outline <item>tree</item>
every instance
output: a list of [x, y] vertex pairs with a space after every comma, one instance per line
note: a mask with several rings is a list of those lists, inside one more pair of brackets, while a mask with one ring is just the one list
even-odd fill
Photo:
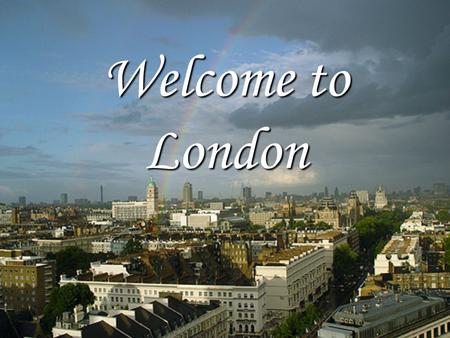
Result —
[[51, 253], [47, 254], [47, 258], [56, 260], [56, 271], [58, 276], [62, 274], [69, 276], [75, 276], [77, 270], [85, 270], [89, 269], [91, 262], [100, 260], [101, 261], [111, 258], [115, 257], [115, 255], [111, 253], [99, 253], [95, 254], [91, 253], [88, 253], [77, 247], [69, 247], [56, 253]]
[[291, 314], [279, 325], [272, 331], [272, 337], [277, 338], [290, 338], [299, 337], [305, 334], [307, 329], [311, 328], [315, 325], [315, 321], [318, 321], [321, 315], [320, 312], [316, 306], [312, 304], [307, 306], [307, 307], [303, 313], [296, 312]]
[[132, 238], [128, 241], [123, 250], [121, 253], [122, 257], [123, 256], [131, 254], [139, 253], [143, 251], [143, 248], [141, 242]]
[[358, 254], [352, 250], [348, 244], [343, 244], [337, 248], [334, 252], [333, 265], [333, 272], [336, 284], [338, 285], [343, 284], [349, 279], [353, 279], [358, 275], [359, 269], [360, 260]]
[[57, 318], [61, 316], [64, 312], [73, 311], [74, 307], [81, 304], [85, 310], [88, 305], [94, 304], [95, 296], [89, 289], [88, 285], [79, 283], [75, 284], [70, 283], [58, 288], [54, 288], [51, 293], [48, 304], [45, 306], [44, 311], [43, 324], [46, 329], [49, 330], [54, 326]]
[[399, 231], [401, 223], [410, 215], [398, 210], [392, 211], [382, 211], [365, 217], [354, 225], [359, 235], [360, 239], [360, 246], [363, 252], [365, 252], [370, 261], [374, 258], [375, 250], [381, 241], [388, 240], [394, 233]]
[[450, 271], [450, 237], [447, 237], [444, 242], [444, 248], [445, 252], [444, 257], [444, 262], [446, 267], [446, 271]]
[[77, 247], [69, 247], [65, 249], [54, 254], [48, 254], [47, 258], [56, 260], [56, 267], [57, 275], [65, 274], [68, 276], [75, 276], [77, 270], [86, 270], [89, 268], [90, 264], [89, 254]]

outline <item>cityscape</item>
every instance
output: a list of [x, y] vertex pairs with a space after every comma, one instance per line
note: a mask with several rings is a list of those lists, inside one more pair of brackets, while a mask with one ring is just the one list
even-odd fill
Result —
[[0, 3], [0, 338], [450, 338], [450, 0], [372, 0], [318, 1], [292, 0], [163, 1], [159, 0], [35, 1], [11, 0]]
[[104, 201], [104, 186], [99, 186], [99, 201], [92, 202], [85, 199], [71, 199], [66, 192], [51, 204], [28, 204], [25, 196], [20, 196], [15, 203], [0, 205], [2, 302], [8, 311], [9, 329], [33, 337], [50, 332], [53, 337], [88, 337], [95, 334], [104, 337], [253, 337], [287, 337], [293, 334], [308, 337], [397, 337], [446, 336], [450, 327], [448, 307], [450, 282], [450, 202], [449, 185], [437, 182], [427, 189], [418, 186], [408, 191], [390, 192], [380, 184], [375, 191], [362, 190], [341, 193], [337, 187], [305, 196], [267, 191], [263, 196], [255, 196], [251, 186], [243, 186], [239, 198], [205, 199], [205, 193], [186, 181], [180, 188], [179, 198], [163, 199], [158, 195], [158, 183], [150, 177], [143, 183], [146, 199], [129, 196], [126, 201]]

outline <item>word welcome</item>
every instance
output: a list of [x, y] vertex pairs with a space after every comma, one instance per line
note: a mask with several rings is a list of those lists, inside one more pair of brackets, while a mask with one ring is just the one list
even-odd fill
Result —
[[[219, 146], [218, 142], [211, 145], [206, 149], [201, 143], [195, 143], [189, 146], [185, 151], [182, 160], [183, 167], [191, 171], [198, 168], [206, 161], [206, 151], [210, 153], [208, 168], [215, 169], [217, 160], [220, 155], [222, 156], [221, 167], [224, 170], [228, 169], [233, 166], [238, 170], [245, 169], [251, 170], [259, 166], [259, 162], [255, 161], [255, 155], [258, 145], [259, 137], [262, 132], [270, 132], [270, 127], [265, 126], [256, 131], [251, 142], [243, 145], [236, 153], [233, 160], [231, 160], [232, 145], [229, 142]], [[282, 163], [286, 150], [287, 154], [286, 169], [292, 169], [296, 155], [300, 151], [299, 169], [304, 170], [312, 164], [308, 161], [309, 143], [304, 143], [299, 146], [293, 143], [284, 148], [279, 143], [273, 143], [266, 146], [261, 154], [260, 163], [263, 169], [270, 170], [274, 169]], [[149, 170], [157, 169], [164, 170], [177, 170], [180, 166], [180, 161], [176, 160], [170, 164], [159, 164], [165, 142], [169, 137], [178, 140], [178, 134], [170, 132], [161, 137], [156, 148], [152, 163], [146, 168]], [[275, 160], [269, 160], [269, 155], [272, 150], [275, 154]]]
[[[265, 71], [246, 71], [240, 74], [233, 70], [229, 70], [219, 74], [212, 70], [203, 71], [194, 81], [193, 77], [197, 63], [206, 59], [205, 54], [197, 54], [190, 59], [183, 77], [177, 69], [163, 73], [166, 63], [165, 55], [161, 54], [158, 68], [153, 71], [151, 78], [147, 81], [147, 60], [143, 60], [127, 80], [125, 79], [128, 72], [129, 60], [123, 60], [115, 63], [109, 68], [108, 76], [111, 80], [115, 78], [115, 72], [117, 68], [117, 83], [118, 93], [121, 98], [131, 87], [134, 82], [138, 80], [138, 98], [142, 98], [156, 83], [160, 78], [160, 95], [165, 98], [171, 97], [181, 91], [182, 97], [189, 97], [195, 94], [200, 98], [208, 97], [214, 93], [223, 98], [227, 98], [239, 92], [242, 97], [259, 97], [262, 92], [265, 97], [271, 97], [276, 94], [280, 98], [289, 96], [295, 92], [293, 84], [297, 78], [297, 73], [292, 70], [286, 71], [278, 78], [273, 70]], [[315, 98], [328, 92], [332, 96], [338, 98], [346, 94], [350, 88], [352, 79], [350, 73], [346, 71], [341, 71], [334, 74], [331, 79], [328, 88], [321, 87], [321, 79], [328, 76], [323, 65], [318, 65], [316, 72], [311, 73], [314, 78], [311, 94]], [[337, 82], [342, 78], [344, 82], [342, 89], [337, 90]]]

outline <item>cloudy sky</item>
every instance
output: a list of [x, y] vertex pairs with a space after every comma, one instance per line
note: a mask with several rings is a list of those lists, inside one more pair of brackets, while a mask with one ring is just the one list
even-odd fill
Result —
[[[321, 191], [326, 184], [332, 189], [372, 189], [383, 183], [389, 191], [417, 186], [430, 187], [433, 182], [450, 182], [450, 143], [450, 1], [286, 1], [281, 4], [274, 1], [141, 1], [125, 4], [121, 1], [75, 2], [39, 1], [2, 2], [0, 13], [0, 115], [0, 202], [15, 201], [20, 194], [32, 201], [50, 201], [67, 191], [70, 200], [77, 198], [99, 199], [99, 186], [103, 184], [107, 200], [126, 198], [129, 194], [143, 197], [147, 176], [152, 175], [166, 197], [180, 197], [183, 182], [189, 180], [208, 197], [238, 196], [241, 184], [250, 184], [256, 193], [262, 195], [264, 191], [302, 193]], [[208, 59], [199, 65], [198, 71], [212, 69], [216, 71], [275, 70], [277, 74], [294, 69], [300, 77], [295, 83], [295, 94], [287, 98], [242, 98], [237, 95], [226, 99], [213, 95], [206, 99], [174, 97], [164, 100], [154, 90], [139, 101], [133, 89], [122, 98], [118, 97], [116, 84], [107, 77], [108, 68], [117, 61], [126, 59], [136, 66], [144, 59], [148, 60], [150, 70], [156, 69], [161, 53], [167, 57], [166, 69], [184, 72], [189, 58], [199, 53], [205, 53]], [[272, 133], [262, 136], [261, 145], [277, 142], [283, 145], [307, 142], [311, 145], [309, 160], [313, 163], [306, 171], [279, 169], [273, 171], [201, 170], [148, 173], [145, 169], [152, 159], [157, 141], [165, 133], [171, 131], [179, 133], [179, 141], [168, 145], [163, 157], [166, 162], [180, 157], [188, 145], [198, 141], [206, 146], [215, 142], [231, 142], [236, 149], [249, 140], [257, 129], [266, 125], [272, 127]], [[348, 70], [353, 76], [352, 88], [344, 98], [311, 98], [312, 74], [321, 63], [330, 72]]]

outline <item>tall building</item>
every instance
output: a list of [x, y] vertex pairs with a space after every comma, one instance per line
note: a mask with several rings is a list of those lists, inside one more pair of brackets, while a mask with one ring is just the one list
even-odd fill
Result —
[[347, 220], [348, 220], [347, 224], [348, 226], [352, 226], [354, 225], [363, 217], [364, 213], [362, 205], [359, 200], [357, 193], [354, 191], [352, 191], [347, 202]]
[[388, 201], [386, 195], [386, 193], [382, 185], [381, 185], [379, 186], [378, 186], [375, 197], [375, 203], [374, 205], [375, 209], [379, 210], [382, 209], [388, 205]]
[[185, 182], [184, 186], [183, 187], [182, 198], [183, 196], [183, 206], [186, 208], [191, 208], [193, 204], [193, 197], [192, 184], [189, 182]]
[[22, 256], [21, 250], [0, 250], [0, 279], [1, 283], [0, 294], [0, 302], [5, 308], [18, 311], [31, 309], [36, 314], [42, 314], [45, 306], [50, 297], [50, 293], [55, 283], [55, 265], [53, 261], [46, 261], [43, 257], [31, 256]]
[[247, 202], [251, 200], [252, 198], [252, 192], [251, 187], [247, 186], [245, 186], [242, 188], [242, 192], [243, 200]]
[[158, 214], [158, 189], [155, 183], [152, 178], [150, 178], [147, 187], [147, 201], [146, 199], [147, 206], [146, 211], [147, 219], [153, 218], [154, 216]]
[[203, 201], [204, 197], [203, 196], [203, 191], [199, 190], [197, 194], [197, 197], [198, 201]]
[[19, 196], [18, 201], [19, 206], [24, 207], [26, 206], [26, 197], [24, 196]]
[[447, 195], [448, 191], [448, 188], [446, 184], [444, 183], [434, 183], [433, 186], [433, 194], [437, 195], [441, 195], [443, 196]]
[[100, 189], [100, 201], [103, 205], [104, 201], [103, 188], [103, 187], [101, 184]]
[[359, 200], [361, 204], [368, 205], [369, 203], [369, 192], [366, 190], [359, 190], [361, 191], [356, 191], [356, 195], [357, 195]]
[[339, 191], [337, 186], [334, 191], [334, 197], [337, 201], [339, 197]]
[[330, 196], [329, 195], [328, 187], [326, 185], [324, 191], [324, 196], [326, 197]]
[[60, 204], [63, 205], [67, 205], [68, 203], [68, 194], [66, 193], [61, 193], [60, 198]]
[[265, 192], [265, 199], [271, 199], [272, 197], [272, 192]]

